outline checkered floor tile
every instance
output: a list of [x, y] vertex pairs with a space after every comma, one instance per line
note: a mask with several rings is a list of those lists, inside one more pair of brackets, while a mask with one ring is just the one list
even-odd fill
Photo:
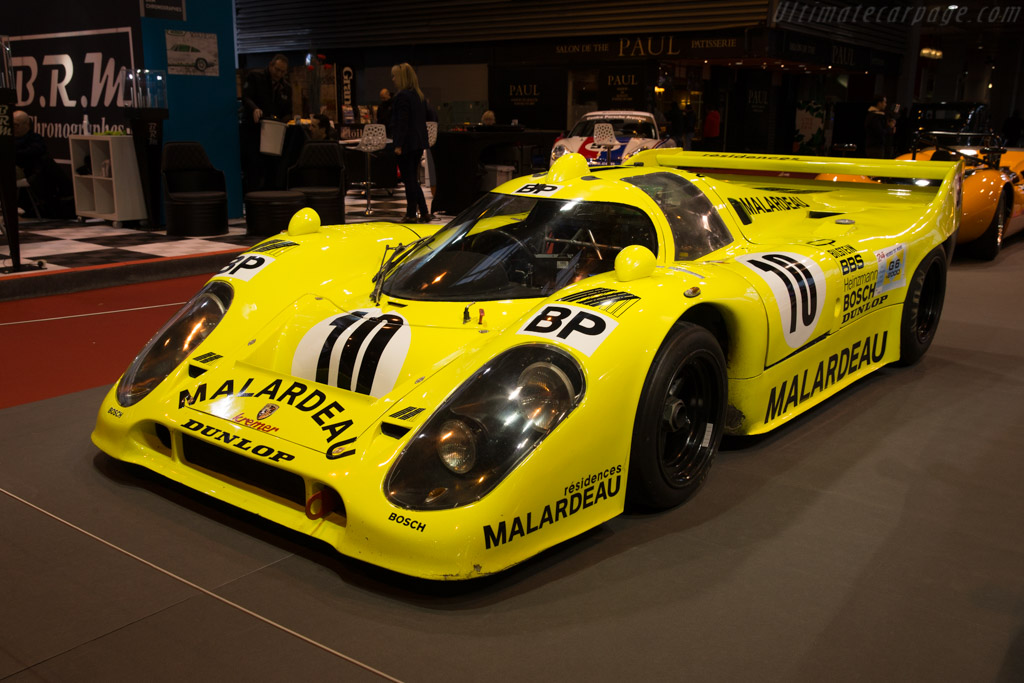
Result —
[[[246, 235], [245, 218], [229, 220], [228, 234], [208, 237], [192, 237], [170, 236], [162, 231], [115, 227], [106, 222], [90, 219], [84, 223], [64, 221], [22, 219], [19, 223], [20, 254], [23, 263], [43, 261], [44, 272], [91, 266], [131, 262], [155, 258], [197, 255], [244, 248], [260, 242], [264, 237]], [[403, 187], [389, 191], [378, 190], [371, 193], [371, 215], [366, 215], [365, 195], [353, 190], [346, 198], [346, 223], [357, 223], [380, 221], [401, 222], [407, 209]], [[9, 246], [5, 238], [0, 236], [0, 268], [11, 265]], [[430, 223], [443, 225], [448, 219], [438, 216]], [[432, 200], [429, 188], [423, 187], [428, 206]]]

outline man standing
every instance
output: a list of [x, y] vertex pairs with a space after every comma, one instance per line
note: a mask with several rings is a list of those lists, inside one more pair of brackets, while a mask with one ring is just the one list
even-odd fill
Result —
[[885, 95], [876, 95], [867, 112], [864, 125], [865, 135], [865, 141], [864, 156], [870, 158], [886, 158], [886, 149], [891, 147], [892, 130], [894, 126], [894, 120], [891, 126], [886, 113], [887, 99]]
[[393, 103], [391, 97], [391, 91], [387, 88], [382, 88], [379, 93], [380, 101], [377, 110], [377, 114], [376, 123], [385, 125], [387, 134], [390, 138], [391, 111]]
[[286, 77], [288, 70], [288, 60], [283, 54], [276, 54], [265, 69], [252, 72], [247, 76], [242, 93], [243, 113], [241, 135], [242, 160], [245, 177], [246, 192], [264, 189], [277, 189], [272, 186], [280, 158], [260, 154], [260, 121], [264, 118], [284, 121], [292, 117], [292, 97], [291, 86]]

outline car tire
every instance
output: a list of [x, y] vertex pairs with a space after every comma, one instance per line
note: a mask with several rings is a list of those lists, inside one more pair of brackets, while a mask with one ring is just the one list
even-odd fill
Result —
[[996, 206], [995, 212], [988, 228], [975, 243], [974, 253], [978, 258], [988, 261], [994, 260], [1001, 250], [1005, 228], [1005, 194], [1001, 194]]
[[937, 331], [945, 296], [947, 267], [944, 253], [940, 247], [929, 253], [918, 266], [911, 279], [903, 306], [900, 330], [900, 357], [896, 364], [902, 366], [907, 366], [917, 362], [928, 349]]
[[634, 423], [628, 473], [627, 498], [631, 504], [650, 509], [661, 510], [672, 508], [686, 501], [699, 489], [707, 475], [722, 438], [727, 404], [727, 385], [724, 355], [715, 337], [702, 326], [681, 322], [675, 325], [662, 344], [646, 377]]
[[208, 66], [208, 61], [203, 58], [197, 58], [195, 62], [195, 68], [200, 71], [205, 71]]

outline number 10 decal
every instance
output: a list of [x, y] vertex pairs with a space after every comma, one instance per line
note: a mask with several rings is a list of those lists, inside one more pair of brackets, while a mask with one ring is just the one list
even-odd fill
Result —
[[772, 290], [778, 305], [783, 334], [788, 345], [795, 349], [804, 345], [811, 337], [822, 312], [826, 298], [824, 273], [818, 264], [808, 257], [795, 253], [779, 252], [741, 256], [737, 259], [758, 274]]
[[378, 309], [361, 309], [322, 320], [307, 331], [297, 347], [292, 364], [292, 374], [325, 384], [376, 397], [384, 395], [393, 388], [409, 350], [411, 341], [411, 328], [401, 315], [392, 313], [384, 314]]

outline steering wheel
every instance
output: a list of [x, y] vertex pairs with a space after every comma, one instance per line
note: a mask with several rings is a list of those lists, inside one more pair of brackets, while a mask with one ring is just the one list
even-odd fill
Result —
[[476, 246], [477, 241], [493, 236], [499, 236], [504, 238], [515, 246], [525, 254], [528, 259], [532, 261], [534, 254], [533, 250], [525, 243], [516, 237], [500, 229], [492, 229], [481, 233], [473, 238], [472, 245]]

